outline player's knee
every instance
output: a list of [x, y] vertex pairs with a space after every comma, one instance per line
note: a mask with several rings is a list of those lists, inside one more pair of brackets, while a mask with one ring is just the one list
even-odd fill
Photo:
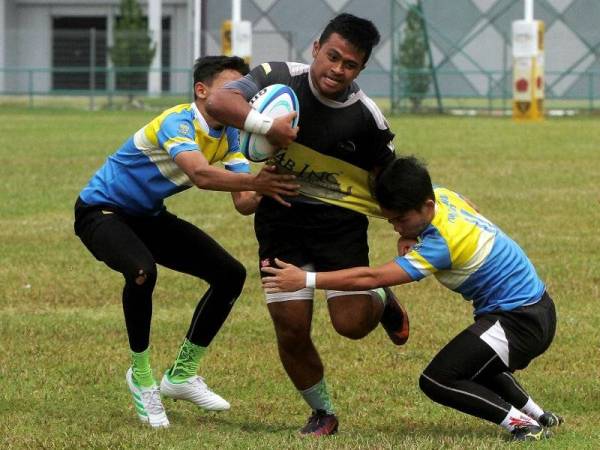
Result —
[[303, 352], [313, 344], [310, 337], [310, 331], [305, 329], [304, 327], [294, 326], [289, 327], [281, 328], [277, 328], [277, 338], [279, 346], [287, 353], [295, 354]]
[[342, 317], [338, 315], [332, 318], [332, 324], [337, 333], [349, 339], [356, 340], [363, 338], [371, 331], [372, 327], [369, 327], [368, 324], [359, 317], [350, 315], [346, 315]]
[[419, 387], [424, 394], [430, 398], [435, 400], [437, 390], [434, 381], [423, 373], [422, 373], [419, 379]]
[[157, 277], [157, 270], [155, 264], [149, 264], [141, 266], [143, 265], [138, 266], [129, 274], [125, 276], [128, 282], [132, 282], [137, 286], [149, 286], [154, 285]]
[[240, 295], [246, 279], [246, 269], [241, 263], [236, 260], [233, 260], [226, 265], [220, 267], [219, 276], [212, 279], [207, 280], [213, 287], [228, 297], [232, 296], [236, 298]]

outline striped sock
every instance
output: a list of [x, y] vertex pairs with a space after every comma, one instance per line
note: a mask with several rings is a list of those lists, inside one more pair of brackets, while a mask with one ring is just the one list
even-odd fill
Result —
[[186, 338], [181, 347], [178, 355], [173, 365], [167, 373], [169, 380], [174, 383], [181, 383], [196, 375], [199, 365], [200, 360], [206, 351], [206, 347], [202, 347], [193, 343]]

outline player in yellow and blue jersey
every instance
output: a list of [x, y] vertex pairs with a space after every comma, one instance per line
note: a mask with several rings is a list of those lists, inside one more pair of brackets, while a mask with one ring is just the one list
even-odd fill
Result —
[[[126, 379], [139, 418], [153, 427], [164, 427], [170, 425], [161, 401], [161, 395], [189, 401], [207, 410], [229, 410], [229, 403], [209, 389], [197, 372], [202, 356], [226, 319], [244, 284], [246, 273], [244, 267], [205, 232], [167, 211], [163, 202], [165, 198], [194, 186], [204, 190], [231, 191], [235, 208], [242, 214], [252, 214], [264, 194], [285, 205], [289, 205], [281, 196], [294, 195], [298, 186], [293, 181], [294, 176], [275, 175], [273, 167], [266, 166], [256, 175], [251, 174], [249, 163], [239, 151], [239, 135], [236, 129], [224, 126], [206, 112], [205, 103], [214, 90], [248, 72], [248, 65], [238, 57], [208, 56], [197, 60], [194, 67], [194, 103], [175, 106], [165, 111], [130, 137], [117, 152], [111, 155], [80, 193], [75, 206], [75, 232], [94, 256], [112, 269], [121, 273], [125, 279], [122, 300], [132, 360]], [[157, 264], [200, 278], [209, 284], [209, 288], [199, 301], [184, 341], [173, 364], [163, 376], [159, 389], [154, 379], [149, 358], [149, 340], [152, 309], [152, 295], [157, 277]], [[223, 163], [224, 169], [212, 165], [217, 162]]]
[[422, 374], [419, 381], [421, 389], [434, 401], [503, 426], [518, 440], [536, 440], [550, 436], [544, 427], [559, 425], [562, 421], [561, 416], [542, 410], [518, 383], [512, 373], [525, 367], [548, 348], [555, 334], [556, 316], [554, 304], [531, 262], [519, 246], [477, 210], [466, 198], [444, 187], [433, 187], [426, 168], [412, 156], [398, 159], [385, 169], [376, 181], [375, 196], [381, 206], [383, 214], [401, 236], [398, 247], [400, 255], [395, 260], [377, 268], [361, 267], [330, 272], [305, 272], [290, 264], [277, 260], [278, 267], [262, 268], [272, 276], [263, 278], [263, 285], [268, 292], [294, 291], [309, 286], [326, 289], [370, 289], [377, 286], [388, 286], [417, 281], [432, 274], [444, 285], [473, 303], [475, 322], [457, 336], [437, 354]]

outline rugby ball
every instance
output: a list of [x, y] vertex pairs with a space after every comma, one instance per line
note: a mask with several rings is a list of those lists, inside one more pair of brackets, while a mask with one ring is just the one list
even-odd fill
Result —
[[[293, 89], [286, 85], [282, 84], [274, 84], [262, 89], [251, 99], [249, 103], [251, 107], [261, 113], [273, 118], [279, 117], [293, 111], [299, 112], [299, 106], [297, 97]], [[274, 147], [267, 139], [264, 135], [252, 133], [240, 130], [240, 149], [247, 159], [254, 162], [261, 162], [266, 160], [275, 154], [279, 149]], [[292, 127], [297, 127], [299, 116], [298, 114], [292, 122]]]

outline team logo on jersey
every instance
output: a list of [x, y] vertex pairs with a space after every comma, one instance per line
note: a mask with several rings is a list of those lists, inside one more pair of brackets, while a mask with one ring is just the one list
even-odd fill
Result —
[[188, 135], [190, 130], [189, 125], [185, 123], [181, 123], [178, 127], [178, 134], [186, 136]]

